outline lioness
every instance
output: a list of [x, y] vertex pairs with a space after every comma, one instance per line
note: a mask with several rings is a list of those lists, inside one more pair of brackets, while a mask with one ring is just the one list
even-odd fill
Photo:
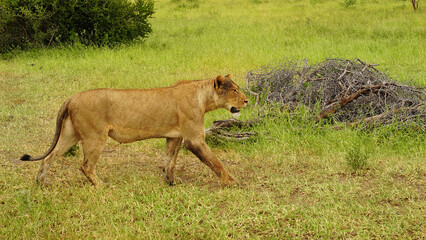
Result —
[[166, 138], [166, 147], [164, 163], [165, 179], [167, 183], [174, 184], [173, 174], [178, 153], [182, 143], [205, 164], [214, 171], [224, 184], [228, 185], [235, 182], [235, 178], [226, 170], [222, 164], [213, 154], [205, 142], [204, 127], [204, 116], [206, 112], [222, 108], [224, 108], [235, 114], [248, 103], [248, 98], [232, 80], [230, 75], [226, 75], [207, 80], [189, 81], [180, 81], [169, 87], [149, 89], [131, 89], [127, 90], [109, 89], [99, 89], [82, 92], [70, 97], [60, 108], [57, 118], [55, 135], [50, 149], [40, 157], [32, 157], [26, 154], [21, 157], [21, 161], [42, 161], [37, 177], [37, 182], [43, 183], [50, 164], [55, 157], [63, 155], [69, 148], [81, 140], [84, 156], [84, 160], [80, 170], [94, 186], [102, 182], [95, 173], [95, 166], [105, 145], [108, 136], [120, 143], [127, 143], [150, 138]]

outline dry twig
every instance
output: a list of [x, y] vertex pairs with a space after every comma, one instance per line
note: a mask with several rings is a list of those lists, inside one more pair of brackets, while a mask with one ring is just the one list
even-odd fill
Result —
[[206, 136], [211, 136], [222, 139], [227, 140], [236, 140], [238, 141], [250, 139], [257, 137], [258, 133], [254, 132], [229, 132], [230, 128], [239, 128], [239, 129], [251, 127], [256, 123], [260, 121], [260, 120], [256, 118], [245, 122], [240, 120], [234, 119], [230, 119], [214, 121], [212, 126], [205, 130]]

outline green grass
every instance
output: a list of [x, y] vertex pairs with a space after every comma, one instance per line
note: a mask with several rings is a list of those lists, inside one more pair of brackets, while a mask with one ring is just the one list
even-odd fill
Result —
[[[143, 238], [150, 239], [290, 239], [294, 238], [417, 239], [425, 238], [426, 137], [410, 129], [398, 130], [398, 125], [369, 130], [344, 128], [337, 130], [332, 126], [314, 124], [302, 113], [271, 118], [252, 129], [260, 133], [259, 140], [250, 142], [210, 144], [215, 154], [241, 182], [241, 187], [222, 188], [213, 173], [185, 149], [179, 154], [176, 175], [182, 179], [182, 184], [170, 187], [163, 182], [161, 169], [165, 141], [161, 139], [121, 145], [110, 140], [97, 167], [99, 176], [110, 186], [95, 190], [78, 170], [82, 160], [82, 153], [57, 159], [47, 177], [53, 185], [41, 188], [34, 182], [39, 163], [16, 164], [12, 161], [25, 153], [37, 155], [48, 149], [53, 134], [57, 110], [65, 98], [77, 92], [98, 87], [139, 88], [167, 86], [180, 79], [200, 79], [231, 73], [239, 84], [244, 86], [247, 72], [263, 65], [274, 64], [285, 58], [306, 59], [315, 63], [329, 57], [358, 58], [366, 62], [380, 64], [377, 68], [404, 82], [413, 80], [414, 85], [426, 86], [426, 15], [421, 1], [419, 10], [413, 11], [409, 1], [391, 0], [359, 1], [346, 8], [343, 1], [319, 0], [302, 1], [256, 0], [248, 1], [160, 0], [155, 2], [156, 12], [152, 20], [153, 33], [145, 42], [113, 49], [78, 46], [37, 50], [20, 53], [6, 60], [0, 60], [0, 214], [0, 235], [2, 239], [78, 239], [128, 239]], [[206, 128], [215, 120], [229, 118], [230, 114], [223, 109], [206, 115]], [[242, 112], [241, 119], [245, 120], [257, 116], [257, 109], [251, 106]], [[351, 158], [364, 159], [365, 165], [355, 170], [350, 163]]]

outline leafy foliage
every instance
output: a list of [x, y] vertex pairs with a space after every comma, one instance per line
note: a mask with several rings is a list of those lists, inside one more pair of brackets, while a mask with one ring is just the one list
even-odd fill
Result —
[[0, 2], [0, 52], [7, 52], [13, 49], [18, 48], [23, 49], [31, 47], [43, 47], [52, 45], [56, 43], [80, 43], [86, 45], [98, 45], [96, 46], [112, 45], [133, 40], [139, 38], [145, 38], [152, 30], [148, 20], [154, 12], [153, 1], [137, 0], [130, 2], [126, 0], [81, 0], [77, 1], [55, 0], [6, 0]]
[[80, 149], [79, 145], [75, 144], [77, 145], [72, 146], [67, 152], [65, 152], [63, 156], [68, 157], [74, 157], [78, 155]]
[[356, 0], [345, 0], [340, 4], [343, 6], [347, 8], [352, 6], [356, 4]]
[[355, 172], [365, 168], [367, 166], [368, 154], [363, 151], [359, 142], [355, 141], [346, 154], [345, 158], [349, 167]]

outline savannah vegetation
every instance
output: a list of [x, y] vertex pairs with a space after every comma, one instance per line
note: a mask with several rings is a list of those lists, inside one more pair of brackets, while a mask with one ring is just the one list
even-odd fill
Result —
[[36, 47], [48, 47], [60, 44], [71, 44], [76, 42], [87, 45], [106, 46], [114, 45], [118, 43], [127, 42], [137, 39], [143, 39], [152, 31], [148, 19], [153, 15], [153, 2], [141, 0], [130, 1], [124, 0], [111, 0], [107, 1], [91, 0], [72, 1], [56, 0], [38, 0], [34, 1], [18, 0], [2, 0], [0, 4], [0, 53], [4, 53], [18, 49], [26, 49]]
[[[0, 62], [0, 233], [1, 239], [73, 239], [80, 238], [123, 239], [132, 238], [159, 239], [277, 239], [288, 238], [421, 239], [426, 237], [425, 230], [426, 138], [424, 133], [395, 124], [372, 129], [341, 127], [314, 124], [306, 111], [278, 114], [271, 108], [274, 118], [250, 129], [259, 132], [258, 140], [235, 142], [208, 140], [212, 150], [242, 184], [232, 187], [221, 187], [215, 174], [187, 150], [180, 151], [175, 175], [181, 179], [181, 184], [169, 186], [163, 182], [162, 165], [165, 139], [156, 139], [123, 145], [109, 140], [97, 167], [98, 176], [107, 183], [107, 187], [95, 189], [78, 170], [82, 162], [82, 154], [78, 147], [52, 164], [48, 175], [51, 185], [43, 188], [34, 182], [39, 163], [15, 163], [23, 153], [39, 155], [48, 149], [54, 132], [57, 111], [64, 100], [76, 92], [94, 88], [146, 88], [167, 86], [180, 79], [203, 79], [231, 73], [235, 81], [244, 87], [247, 72], [262, 66], [277, 63], [284, 58], [301, 59], [318, 62], [331, 57], [359, 59], [380, 65], [375, 67], [404, 83], [426, 87], [426, 15], [422, 4], [414, 12], [410, 1], [393, 0], [357, 1], [345, 7], [345, 1], [319, 0], [288, 1], [272, 0], [158, 0], [154, 3], [155, 13], [151, 20], [152, 32], [145, 41], [111, 48], [87, 46], [80, 43], [7, 54]], [[215, 120], [230, 118], [231, 114], [223, 109], [206, 115], [205, 123], [206, 129]], [[257, 116], [259, 109], [251, 105], [241, 111], [240, 119], [247, 120]]]

